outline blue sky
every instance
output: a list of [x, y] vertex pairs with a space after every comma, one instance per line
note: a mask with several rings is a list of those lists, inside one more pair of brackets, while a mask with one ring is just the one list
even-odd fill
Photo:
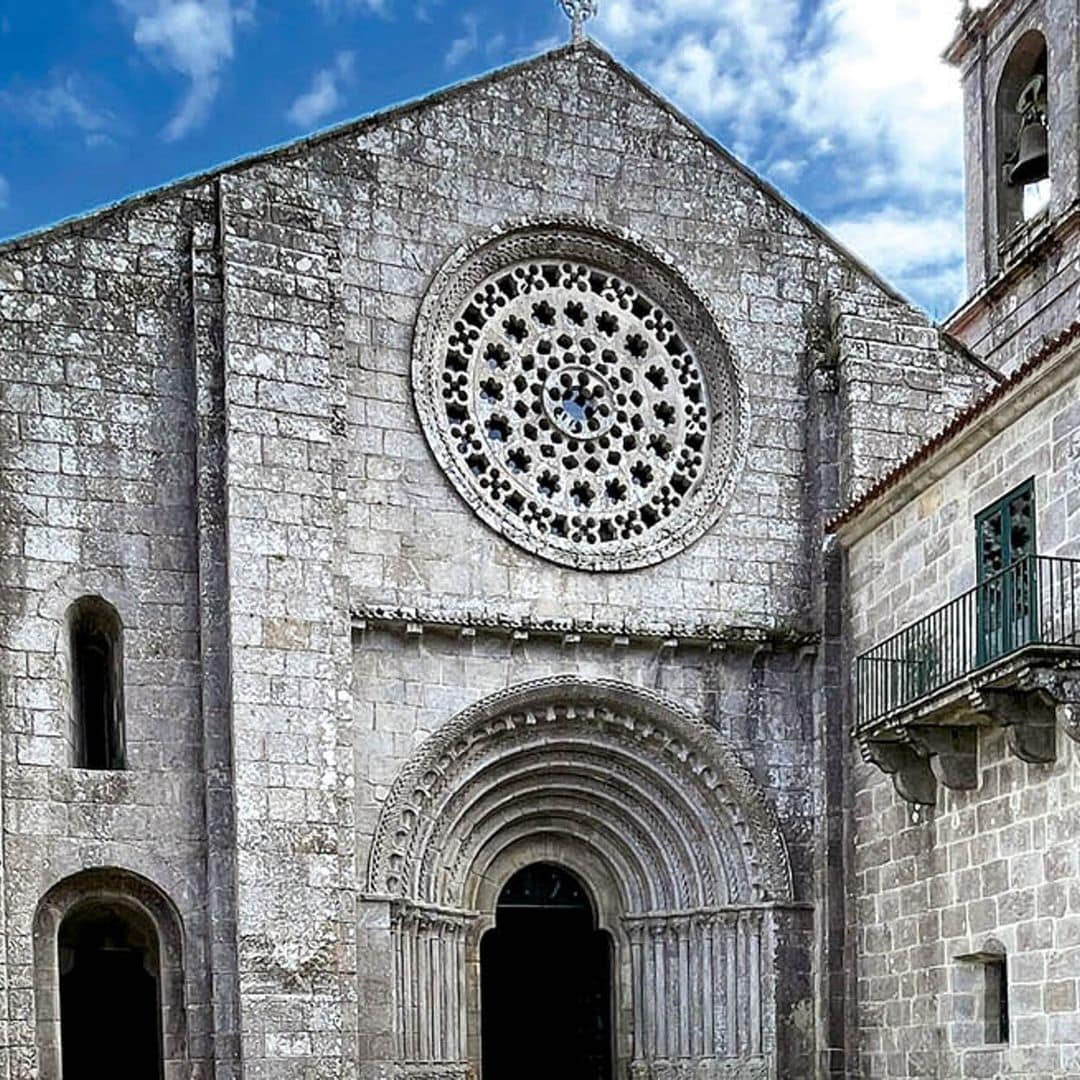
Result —
[[[378, 110], [561, 43], [569, 34], [557, 0], [0, 0], [0, 238], [24, 232], [339, 121]], [[936, 316], [944, 317], [963, 295], [960, 97], [957, 76], [938, 60], [953, 31], [959, 0], [600, 0], [600, 13], [589, 29], [597, 40], [653, 84]]]

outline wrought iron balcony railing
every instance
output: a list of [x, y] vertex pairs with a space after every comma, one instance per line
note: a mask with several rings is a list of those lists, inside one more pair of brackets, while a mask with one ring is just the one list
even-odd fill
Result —
[[1080, 560], [1029, 555], [856, 658], [856, 730], [860, 732], [880, 719], [1029, 645], [1080, 645]]

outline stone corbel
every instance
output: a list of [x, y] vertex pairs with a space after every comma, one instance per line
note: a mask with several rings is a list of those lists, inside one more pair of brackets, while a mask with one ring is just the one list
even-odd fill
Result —
[[864, 744], [864, 757], [892, 776], [894, 787], [905, 800], [920, 805], [935, 805], [938, 782], [953, 790], [972, 790], [978, 787], [978, 734], [973, 726], [912, 726], [893, 738], [867, 739]]
[[937, 779], [930, 765], [929, 757], [918, 750], [911, 740], [905, 739], [868, 739], [863, 744], [863, 754], [866, 759], [891, 776], [896, 790], [904, 800], [920, 805], [933, 806], [936, 802]]
[[979, 783], [978, 760], [978, 733], [976, 728], [971, 726], [918, 726], [909, 729], [908, 734], [913, 744], [928, 756], [931, 770], [938, 781], [950, 789], [959, 790], [975, 790]]
[[1080, 679], [1073, 665], [1059, 665], [1054, 668], [1033, 668], [1026, 673], [1020, 684], [1028, 692], [1040, 695], [1054, 711], [1056, 721], [1060, 721], [1067, 735], [1075, 741], [1080, 742]]
[[1010, 752], [1028, 764], [1050, 764], [1057, 759], [1057, 728], [1059, 721], [1069, 737], [1080, 743], [1080, 657], [1075, 648], [1030, 648], [1025, 655], [1005, 657], [992, 668], [981, 671], [913, 705], [908, 715], [877, 731], [857, 732], [864, 758], [891, 775], [897, 792], [909, 802], [933, 805], [936, 782], [960, 791], [978, 787], [978, 730], [991, 726], [1003, 729]]
[[1009, 688], [981, 688], [971, 694], [973, 711], [985, 716], [1005, 730], [1007, 743], [1011, 752], [1023, 761], [1032, 764], [1047, 764], [1056, 761], [1056, 736], [1057, 704], [1047, 687], [1030, 687], [1020, 685]]
[[1080, 703], [1070, 703], [1062, 707], [1062, 712], [1064, 720], [1064, 729], [1067, 735], [1075, 741], [1080, 743]]

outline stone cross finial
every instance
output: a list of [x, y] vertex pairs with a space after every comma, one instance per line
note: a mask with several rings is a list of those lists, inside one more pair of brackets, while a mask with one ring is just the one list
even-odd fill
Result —
[[572, 25], [572, 41], [581, 42], [585, 36], [584, 26], [587, 21], [596, 15], [598, 7], [598, 0], [559, 0]]

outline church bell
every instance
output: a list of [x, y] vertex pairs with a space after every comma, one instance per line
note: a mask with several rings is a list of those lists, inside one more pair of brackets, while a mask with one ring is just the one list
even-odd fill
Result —
[[1010, 185], [1021, 186], [1036, 183], [1049, 177], [1049, 154], [1046, 115], [1047, 106], [1045, 77], [1040, 74], [1030, 79], [1019, 95], [1016, 109], [1022, 119], [1015, 162], [1008, 174]]
[[1020, 134], [1017, 160], [1009, 175], [1009, 182], [1016, 187], [1043, 181], [1049, 177], [1048, 133], [1046, 128], [1039, 120], [1025, 124]]

